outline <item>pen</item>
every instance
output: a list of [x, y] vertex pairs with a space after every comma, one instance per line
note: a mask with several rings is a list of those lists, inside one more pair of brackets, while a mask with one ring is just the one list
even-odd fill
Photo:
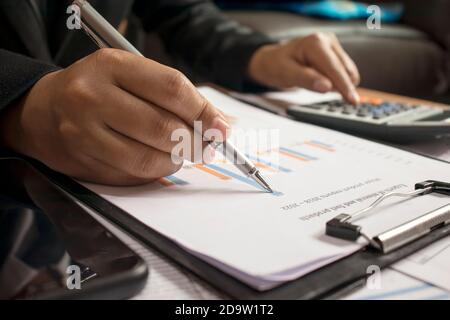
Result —
[[[91, 39], [101, 48], [112, 48], [119, 49], [133, 53], [139, 56], [143, 56], [140, 52], [91, 6], [87, 0], [75, 0], [73, 4], [79, 7], [81, 16], [79, 17], [81, 26]], [[256, 166], [228, 140], [222, 143], [212, 142], [209, 144], [215, 149], [222, 147], [222, 151], [225, 157], [233, 163], [243, 174], [252, 179], [265, 190], [272, 193], [273, 191], [267, 182], [263, 178]]]

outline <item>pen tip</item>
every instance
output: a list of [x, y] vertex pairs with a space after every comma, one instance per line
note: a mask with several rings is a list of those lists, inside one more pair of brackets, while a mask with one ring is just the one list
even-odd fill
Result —
[[259, 171], [257, 171], [254, 175], [255, 179], [259, 184], [261, 186], [267, 191], [270, 193], [271, 193], [275, 192], [273, 190], [268, 183], [264, 180]]

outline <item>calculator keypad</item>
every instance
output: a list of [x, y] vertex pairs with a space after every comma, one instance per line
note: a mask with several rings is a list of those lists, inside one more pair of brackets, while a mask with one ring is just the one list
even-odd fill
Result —
[[381, 120], [394, 115], [399, 115], [417, 108], [419, 106], [410, 105], [399, 103], [385, 102], [380, 100], [374, 101], [364, 101], [356, 106], [347, 103], [341, 100], [337, 100], [324, 103], [306, 106], [316, 110], [321, 110], [335, 114], [340, 114], [344, 116], [355, 116], [361, 119], [366, 119]]

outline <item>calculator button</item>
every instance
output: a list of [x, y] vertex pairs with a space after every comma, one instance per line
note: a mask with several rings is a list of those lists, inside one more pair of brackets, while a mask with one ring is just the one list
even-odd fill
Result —
[[304, 107], [316, 110], [320, 110], [325, 108], [326, 106], [327, 105], [319, 104], [313, 104], [309, 105], [305, 105], [302, 107]]
[[398, 110], [395, 106], [391, 104], [386, 103], [379, 106], [387, 115], [391, 115], [397, 113], [398, 111]]
[[394, 114], [403, 112], [409, 110], [409, 108], [402, 104], [391, 104], [385, 108], [385, 111], [391, 115]]
[[401, 105], [400, 110], [401, 111], [408, 111], [413, 109], [411, 106], [407, 105]]
[[388, 116], [388, 114], [387, 114], [382, 110], [379, 110], [372, 112], [372, 115], [374, 119], [380, 119], [384, 118]]
[[362, 110], [358, 111], [357, 116], [360, 117], [366, 117], [370, 115], [371, 114], [367, 111]]
[[351, 114], [355, 114], [357, 111], [358, 110], [354, 107], [347, 107], [343, 109], [342, 113], [345, 114], [349, 115]]
[[410, 110], [412, 109], [411, 106], [403, 104], [395, 104], [396, 109], [395, 107], [395, 109], [400, 112]]
[[345, 102], [340, 100], [335, 100], [337, 101], [331, 101], [327, 104], [331, 107], [335, 107], [338, 108], [342, 107], [346, 104]]
[[374, 118], [375, 118], [375, 117], [379, 119], [380, 118], [384, 116], [386, 116], [386, 112], [385, 112], [384, 108], [379, 107], [374, 107], [376, 108], [372, 108], [370, 111]]

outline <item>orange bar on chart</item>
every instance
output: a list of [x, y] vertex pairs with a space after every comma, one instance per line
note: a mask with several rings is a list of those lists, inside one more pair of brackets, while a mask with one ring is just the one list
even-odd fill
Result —
[[335, 152], [335, 150], [330, 147], [329, 147], [325, 145], [309, 141], [305, 142], [303, 142], [307, 145], [314, 147], [331, 152]]
[[168, 187], [175, 185], [174, 183], [165, 178], [162, 178], [158, 179], [158, 182], [162, 185]]
[[262, 163], [259, 162], [255, 162], [255, 165], [260, 168], [275, 172], [277, 170], [275, 170], [271, 167]]
[[224, 175], [212, 169], [208, 168], [203, 165], [197, 164], [199, 165], [195, 165], [195, 169], [196, 168], [202, 171], [212, 175], [220, 179], [225, 180], [230, 180], [231, 178], [231, 177]]
[[292, 154], [284, 151], [279, 150], [278, 152], [282, 155], [293, 158], [294, 159], [306, 162], [308, 162], [308, 159], [301, 157], [297, 155]]

